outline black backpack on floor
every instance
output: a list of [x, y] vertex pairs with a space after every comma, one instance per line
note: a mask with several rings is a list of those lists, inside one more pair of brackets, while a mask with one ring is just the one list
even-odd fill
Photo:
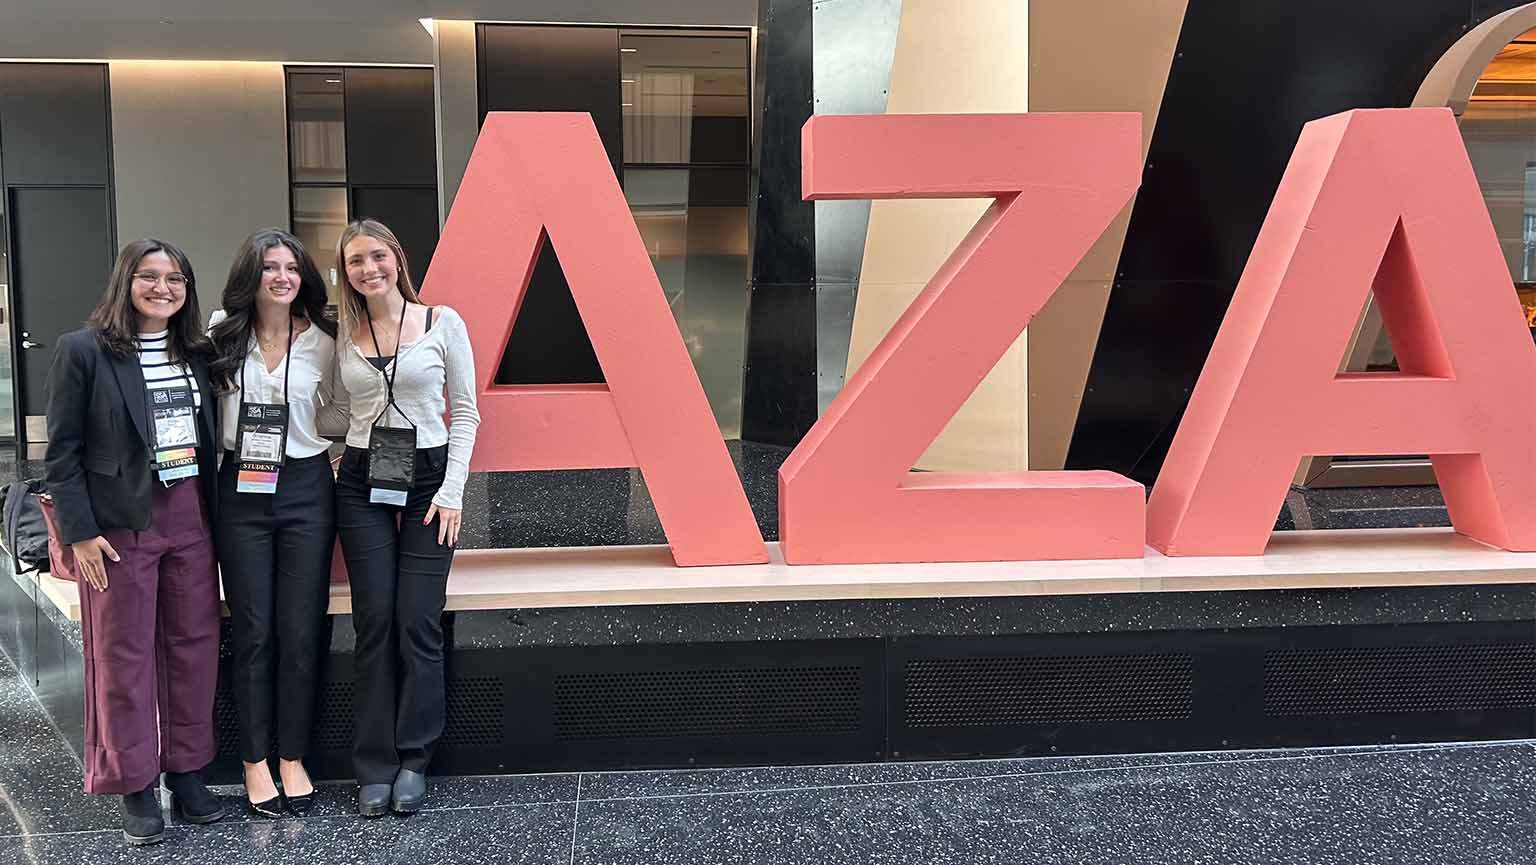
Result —
[[46, 570], [49, 566], [48, 531], [37, 496], [46, 491], [46, 485], [41, 479], [20, 480], [6, 485], [3, 503], [3, 539], [6, 550], [13, 556], [17, 574]]

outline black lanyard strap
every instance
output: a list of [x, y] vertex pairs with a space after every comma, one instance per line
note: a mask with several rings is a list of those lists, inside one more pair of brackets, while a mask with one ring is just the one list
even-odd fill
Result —
[[[386, 383], [387, 401], [371, 424], [376, 427], [390, 407], [394, 408], [401, 417], [415, 430], [417, 425], [399, 408], [394, 396], [394, 385], [398, 371], [404, 322], [409, 303], [403, 302], [401, 315], [397, 328], [395, 353], [391, 361], [378, 371]], [[371, 309], [367, 309], [368, 321], [372, 342], [377, 356], [383, 357], [371, 314]]]
[[[288, 334], [284, 357], [283, 402], [285, 409], [289, 406], [289, 382], [292, 363], [292, 354], [294, 331], [294, 321], [291, 314], [288, 321]], [[246, 366], [248, 362], [249, 352], [242, 359], [240, 375], [242, 402], [246, 401], [250, 394], [246, 386]], [[282, 457], [286, 457], [286, 448], [291, 417], [283, 425], [283, 439], [280, 453]], [[256, 327], [253, 323], [252, 327], [253, 333]], [[265, 365], [265, 359], [263, 354], [262, 359]], [[237, 448], [241, 444], [237, 440]]]

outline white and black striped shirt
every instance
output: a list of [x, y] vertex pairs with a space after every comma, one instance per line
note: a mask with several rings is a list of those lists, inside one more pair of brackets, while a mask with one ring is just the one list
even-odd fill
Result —
[[147, 391], [181, 385], [190, 385], [196, 406], [201, 406], [201, 396], [195, 378], [184, 363], [170, 361], [167, 351], [169, 332], [163, 331], [158, 333], [138, 334], [135, 339], [138, 355]]

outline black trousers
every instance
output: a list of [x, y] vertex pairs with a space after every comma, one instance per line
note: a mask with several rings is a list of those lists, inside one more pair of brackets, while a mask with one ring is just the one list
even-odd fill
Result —
[[354, 685], [354, 766], [358, 784], [390, 784], [401, 767], [424, 773], [443, 730], [446, 709], [442, 617], [453, 549], [437, 542], [438, 523], [422, 524], [432, 500], [444, 477], [447, 448], [442, 446], [416, 451], [415, 482], [404, 507], [371, 503], [367, 477], [367, 451], [348, 447], [342, 459], [336, 490], [338, 528], [352, 590], [353, 618], [356, 634]]
[[227, 453], [219, 474], [220, 509], [215, 532], [216, 548], [231, 618], [231, 685], [241, 730], [240, 748], [243, 761], [255, 763], [268, 759], [275, 738], [280, 758], [301, 759], [308, 750], [323, 659], [326, 652], [330, 570], [335, 537], [334, 481], [327, 454], [285, 461], [275, 494], [236, 493], [237, 461]]

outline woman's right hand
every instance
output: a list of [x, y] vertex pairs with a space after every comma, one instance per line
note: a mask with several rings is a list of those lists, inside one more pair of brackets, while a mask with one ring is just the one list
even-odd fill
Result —
[[71, 544], [79, 576], [84, 579], [93, 587], [99, 591], [105, 591], [108, 583], [103, 555], [116, 563], [122, 560], [107, 540], [100, 535], [89, 539]]

